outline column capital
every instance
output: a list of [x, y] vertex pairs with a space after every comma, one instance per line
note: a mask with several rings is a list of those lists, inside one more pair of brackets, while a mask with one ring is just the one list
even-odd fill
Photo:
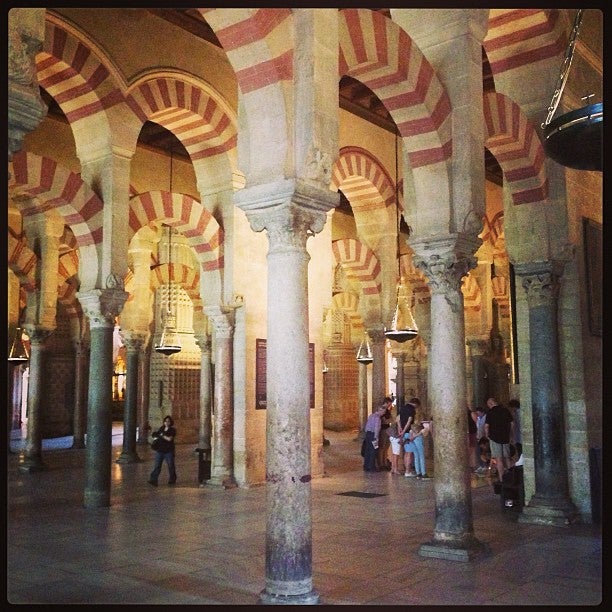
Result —
[[119, 288], [109, 288], [107, 289], [94, 289], [83, 293], [79, 292], [76, 295], [83, 309], [84, 313], [89, 319], [91, 329], [103, 327], [113, 327], [115, 322], [115, 318], [121, 311], [129, 295], [128, 293]]
[[268, 230], [271, 251], [294, 249], [305, 249], [307, 238], [320, 232], [323, 228], [327, 219], [327, 212], [338, 204], [339, 194], [315, 187], [299, 180], [283, 180], [240, 190], [235, 196], [236, 205], [245, 211], [252, 229], [257, 232]]
[[54, 329], [49, 328], [34, 324], [27, 323], [23, 326], [29, 338], [31, 345], [42, 345], [51, 334], [53, 333]]
[[223, 338], [228, 339], [232, 337], [234, 328], [232, 321], [230, 319], [230, 314], [222, 312], [220, 308], [213, 307], [209, 307], [204, 309], [204, 310], [212, 324], [217, 338]]
[[521, 277], [523, 287], [526, 291], [528, 306], [532, 308], [551, 304], [553, 300], [557, 298], [559, 287], [559, 278], [561, 275], [561, 263], [550, 261], [543, 261], [541, 262], [535, 262], [516, 264], [514, 268], [516, 274]]
[[466, 343], [470, 349], [470, 353], [471, 357], [482, 357], [487, 352], [489, 345], [488, 339], [480, 338], [474, 338], [466, 340]]
[[211, 340], [208, 334], [204, 333], [195, 333], [194, 336], [195, 342], [200, 349], [202, 353], [209, 353], [211, 349]]
[[454, 312], [458, 312], [462, 306], [459, 298], [463, 277], [467, 275], [470, 269], [475, 268], [477, 264], [475, 256], [471, 254], [448, 251], [444, 253], [432, 253], [428, 255], [418, 255], [413, 258], [414, 266], [423, 272], [427, 278], [431, 294], [443, 294]]
[[120, 335], [125, 346], [128, 352], [139, 352], [148, 339], [149, 332], [134, 330], [120, 330]]

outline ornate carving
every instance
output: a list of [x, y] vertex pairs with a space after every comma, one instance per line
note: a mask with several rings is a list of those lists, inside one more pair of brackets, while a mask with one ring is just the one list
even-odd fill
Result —
[[112, 273], [107, 276], [105, 285], [107, 289], [117, 289], [124, 290], [124, 282], [122, 278], [118, 275], [114, 273]]
[[31, 346], [42, 346], [50, 335], [52, 334], [54, 330], [44, 327], [38, 325], [30, 324], [25, 324], [24, 327], [29, 338]]
[[38, 84], [36, 80], [35, 54], [42, 48], [42, 41], [38, 40], [27, 33], [16, 28], [11, 28], [9, 34], [8, 63], [8, 68], [9, 78], [15, 83], [27, 86], [34, 90], [38, 97]]
[[147, 340], [148, 332], [137, 331], [129, 330], [121, 330], [120, 335], [128, 353], [133, 352], [139, 352]]
[[228, 339], [232, 337], [234, 328], [229, 315], [221, 312], [216, 308], [208, 308], [204, 310], [213, 326], [216, 338], [223, 338]]
[[130, 294], [119, 289], [96, 289], [83, 293], [76, 293], [85, 314], [88, 318], [92, 329], [98, 327], [110, 327], [114, 326], [115, 318], [121, 311], [125, 302]]
[[522, 285], [526, 292], [527, 296], [527, 300], [529, 308], [536, 308], [542, 306], [547, 306], [551, 305], [558, 295], [558, 278], [551, 272], [543, 272], [538, 274], [524, 276], [522, 280]]
[[322, 151], [311, 144], [309, 148], [305, 162], [305, 172], [306, 178], [318, 181], [325, 184], [329, 184], [331, 177], [331, 169], [332, 167], [330, 155]]
[[433, 254], [426, 258], [418, 256], [413, 257], [414, 266], [423, 272], [427, 278], [432, 293], [444, 295], [453, 312], [458, 312], [462, 309], [461, 296], [461, 285], [463, 277], [467, 275], [470, 269], [475, 268], [477, 264], [476, 258], [472, 255], [459, 257], [453, 252], [449, 252], [442, 255]]

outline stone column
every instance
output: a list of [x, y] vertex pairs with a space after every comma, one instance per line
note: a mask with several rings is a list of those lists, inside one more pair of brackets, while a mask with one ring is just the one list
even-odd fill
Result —
[[212, 422], [211, 413], [211, 343], [207, 334], [199, 334], [195, 336], [195, 341], [201, 351], [200, 390], [200, 412], [198, 442], [198, 450], [205, 451], [210, 457], [211, 445]]
[[30, 339], [29, 381], [27, 399], [28, 413], [27, 430], [25, 446], [20, 458], [19, 470], [30, 472], [42, 471], [45, 467], [42, 457], [42, 428], [41, 399], [44, 394], [44, 354], [45, 342], [53, 330], [44, 328], [38, 325], [26, 324], [25, 328]]
[[233, 404], [232, 400], [233, 388], [232, 348], [233, 328], [228, 314], [222, 313], [217, 309], [207, 308], [206, 313], [213, 325], [215, 336], [215, 363], [213, 436], [211, 470], [211, 478], [206, 481], [206, 485], [220, 486], [227, 489], [237, 486], [234, 478], [233, 465]]
[[359, 387], [358, 391], [359, 411], [359, 423], [360, 429], [358, 439], [362, 441], [365, 436], [365, 424], [368, 417], [368, 393], [367, 380], [368, 376], [367, 372], [368, 364], [364, 363], [359, 363], [359, 374], [358, 383]]
[[13, 7], [8, 13], [8, 133], [8, 160], [12, 159], [13, 154], [21, 149], [24, 136], [35, 129], [48, 111], [40, 95], [36, 73], [35, 57], [42, 47], [45, 33], [45, 8], [23, 8]]
[[396, 359], [397, 368], [396, 373], [396, 407], [398, 411], [409, 398], [405, 398], [405, 391], [404, 372], [405, 354], [402, 352], [396, 352]]
[[135, 331], [122, 331], [121, 336], [127, 351], [126, 388], [124, 407], [124, 421], [123, 444], [122, 452], [116, 462], [121, 464], [139, 462], [140, 458], [137, 453], [136, 448], [137, 407], [139, 372], [138, 362], [140, 350], [146, 341], [148, 333]]
[[308, 264], [310, 257], [305, 246], [308, 236], [322, 230], [326, 218], [323, 210], [315, 210], [307, 189], [294, 191], [286, 201], [255, 216], [247, 214], [252, 227], [257, 231], [266, 228], [269, 240], [268, 263], [267, 373], [266, 458], [267, 513], [266, 540], [266, 586], [259, 597], [262, 604], [317, 604], [320, 595], [312, 588], [311, 459], [311, 441], [308, 335]]
[[[415, 265], [423, 271], [428, 280], [431, 291], [431, 349], [429, 355], [432, 387], [430, 391], [434, 428], [434, 453], [435, 526], [433, 539], [419, 547], [420, 556], [441, 558], [451, 560], [467, 561], [486, 548], [474, 537], [473, 529], [471, 490], [466, 441], [465, 409], [466, 405], [465, 338], [463, 296], [461, 292], [461, 280], [476, 263], [474, 257], [469, 255], [468, 245], [455, 245], [452, 240], [428, 246], [415, 260]], [[426, 253], [437, 248], [438, 253]]]
[[468, 341], [470, 356], [472, 363], [472, 408], [484, 408], [487, 400], [487, 371], [484, 357], [488, 344], [486, 340], [480, 339], [473, 339]]
[[73, 414], [73, 443], [72, 448], [79, 449], [85, 448], [85, 436], [87, 428], [86, 414], [87, 406], [86, 396], [87, 392], [87, 378], [89, 350], [88, 344], [82, 338], [73, 342], [75, 350], [75, 400]]
[[148, 444], [148, 434], [150, 429], [149, 418], [150, 370], [151, 342], [147, 341], [141, 348], [138, 362], [139, 370], [139, 388], [140, 392], [137, 401], [137, 444]]
[[374, 408], [380, 405], [386, 395], [386, 339], [383, 330], [368, 329], [368, 333], [371, 341], [372, 354], [373, 358], [372, 367], [372, 403]]
[[85, 314], [89, 318], [91, 341], [88, 398], [87, 431], [85, 473], [84, 506], [90, 508], [110, 506], [111, 463], [112, 451], [112, 423], [111, 406], [112, 394], [111, 383], [113, 371], [113, 334], [115, 319], [128, 297], [128, 293], [118, 288], [96, 289], [83, 293], [76, 293]]
[[522, 285], [526, 292], [529, 311], [529, 341], [535, 477], [535, 491], [519, 518], [520, 522], [563, 526], [579, 520], [579, 513], [569, 497], [568, 470], [566, 456], [560, 362], [557, 319], [558, 313], [557, 305], [559, 285], [559, 274], [552, 262], [515, 264], [515, 273], [522, 278]]

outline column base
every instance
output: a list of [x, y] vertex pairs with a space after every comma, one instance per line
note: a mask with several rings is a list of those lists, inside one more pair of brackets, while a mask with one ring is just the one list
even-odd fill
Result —
[[116, 463], [122, 464], [126, 464], [135, 463], [142, 461], [138, 455], [135, 451], [123, 451], [120, 455], [116, 461]]
[[293, 595], [283, 595], [270, 593], [265, 588], [260, 594], [258, 603], [265, 605], [315, 605], [319, 603], [319, 594], [314, 589], [305, 594]]
[[529, 505], [524, 506], [521, 513], [518, 518], [519, 523], [546, 525], [555, 526], [568, 526], [572, 524], [580, 522], [580, 514], [571, 501], [565, 500], [552, 501], [539, 498], [535, 496], [530, 500]]
[[213, 477], [200, 484], [200, 486], [206, 485], [207, 486], [216, 487], [226, 489], [236, 488], [238, 486], [233, 477], [227, 477], [223, 478], [219, 477]]
[[19, 470], [21, 471], [30, 473], [35, 472], [39, 472], [47, 469], [42, 460], [39, 456], [33, 456], [23, 457], [20, 459]]
[[474, 537], [467, 539], [463, 539], [455, 542], [451, 540], [432, 540], [421, 545], [418, 552], [420, 556], [426, 557], [437, 558], [454, 561], [468, 562], [478, 557], [490, 554], [490, 548], [486, 544], [481, 542]]

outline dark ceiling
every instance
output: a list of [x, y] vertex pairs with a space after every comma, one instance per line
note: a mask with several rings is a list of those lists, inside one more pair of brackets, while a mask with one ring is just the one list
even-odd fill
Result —
[[[339, 107], [395, 134], [396, 124], [378, 97], [368, 88], [358, 81], [348, 76], [343, 76], [339, 84]], [[149, 9], [149, 12], [156, 15], [194, 35], [215, 45], [221, 47], [216, 35], [196, 9]], [[170, 132], [156, 123], [146, 121], [138, 138], [140, 143], [158, 150], [171, 151], [178, 157], [188, 157], [188, 154], [178, 139]], [[502, 182], [502, 171], [495, 159], [485, 148], [485, 169], [487, 179], [501, 186]], [[494, 90], [494, 85], [489, 64], [483, 48], [483, 87], [485, 92]], [[64, 119], [62, 111], [51, 97], [41, 90], [41, 95], [49, 107], [49, 116]], [[390, 17], [389, 9], [372, 9], [383, 13]]]

